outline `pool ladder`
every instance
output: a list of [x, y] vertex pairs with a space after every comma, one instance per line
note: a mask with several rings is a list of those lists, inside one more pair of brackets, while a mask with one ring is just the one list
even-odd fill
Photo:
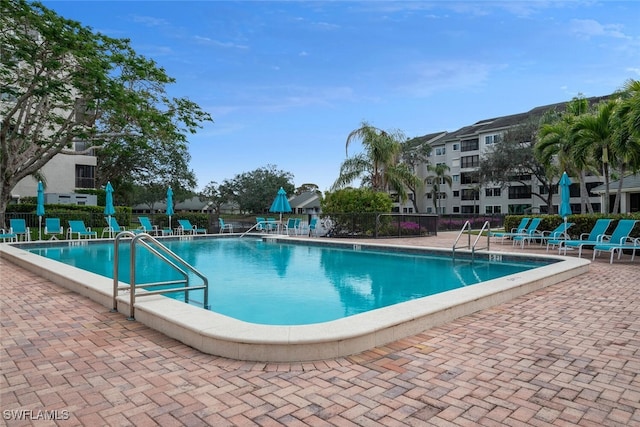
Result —
[[[466, 221], [464, 225], [460, 231], [453, 245], [452, 251], [453, 255], [453, 259], [455, 260], [455, 253], [456, 249], [471, 248], [472, 260], [474, 259], [475, 251], [479, 249], [490, 249], [490, 226], [489, 221], [485, 221], [473, 244], [471, 244], [471, 225], [470, 221]], [[476, 247], [479, 241], [482, 236], [484, 231], [486, 231], [487, 240], [486, 247], [482, 247], [478, 248]], [[463, 246], [457, 246], [459, 241], [466, 229], [467, 233], [467, 245]]]
[[[114, 240], [113, 299], [113, 312], [117, 312], [117, 297], [120, 290], [129, 290], [130, 298], [130, 313], [129, 320], [134, 320], [135, 300], [137, 296], [145, 296], [184, 291], [185, 304], [189, 302], [189, 291], [204, 289], [203, 307], [208, 310], [208, 280], [204, 275], [150, 235], [146, 233], [135, 234], [129, 231], [121, 231]], [[136, 283], [136, 271], [135, 267], [136, 253], [136, 245], [141, 245], [180, 274], [182, 279], [158, 282], [145, 283], [141, 284]], [[119, 285], [119, 245], [122, 239], [127, 237], [131, 239], [129, 243], [130, 247], [130, 280], [128, 285]], [[201, 286], [189, 286], [189, 273], [195, 274], [204, 282]], [[166, 289], [137, 292], [137, 289], [153, 286], [166, 286], [169, 285], [181, 285], [181, 287], [171, 287]]]

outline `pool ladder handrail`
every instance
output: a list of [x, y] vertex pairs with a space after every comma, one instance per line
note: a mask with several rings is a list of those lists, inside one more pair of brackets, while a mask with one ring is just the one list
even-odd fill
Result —
[[[194, 290], [204, 289], [203, 306], [208, 310], [208, 278], [148, 233], [134, 233], [130, 231], [122, 231], [114, 238], [114, 259], [113, 282], [113, 312], [117, 312], [117, 297], [120, 290], [129, 289], [130, 297], [130, 313], [129, 320], [134, 320], [135, 300], [136, 296], [145, 296], [184, 291], [186, 304], [189, 300], [188, 293]], [[167, 281], [137, 284], [135, 280], [135, 272], [136, 244], [142, 245], [157, 257], [182, 275], [183, 279]], [[119, 242], [126, 237], [130, 237], [130, 283], [126, 285], [119, 285]], [[183, 284], [183, 287], [149, 291], [137, 294], [136, 289], [143, 287], [166, 285]], [[203, 284], [199, 286], [189, 286], [189, 271], [202, 279]], [[151, 241], [155, 246], [150, 245], [146, 240]]]
[[[453, 245], [452, 251], [453, 255], [452, 256], [455, 261], [455, 249], [471, 248], [472, 260], [474, 259], [476, 249], [483, 249], [490, 250], [490, 225], [489, 221], [485, 221], [482, 227], [473, 244], [471, 244], [471, 223], [467, 220], [460, 231]], [[486, 229], [487, 242], [486, 247], [476, 248], [477, 244], [483, 234]], [[457, 246], [460, 239], [465, 230], [467, 230], [468, 241], [466, 246]]]

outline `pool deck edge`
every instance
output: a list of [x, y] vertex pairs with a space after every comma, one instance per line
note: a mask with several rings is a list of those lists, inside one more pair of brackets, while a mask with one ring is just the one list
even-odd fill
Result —
[[[329, 359], [347, 356], [395, 341], [526, 294], [588, 272], [590, 261], [585, 259], [553, 256], [530, 255], [542, 258], [558, 258], [559, 262], [530, 271], [435, 295], [325, 323], [295, 326], [275, 326], [251, 324], [160, 296], [141, 297], [136, 302], [136, 320], [202, 352], [239, 360], [270, 362], [293, 362]], [[52, 261], [6, 244], [0, 244], [0, 256], [34, 273], [93, 300], [111, 309], [113, 283], [110, 279]], [[128, 300], [124, 296], [118, 298], [118, 312], [129, 315]], [[377, 245], [372, 246], [403, 248], [401, 245]]]

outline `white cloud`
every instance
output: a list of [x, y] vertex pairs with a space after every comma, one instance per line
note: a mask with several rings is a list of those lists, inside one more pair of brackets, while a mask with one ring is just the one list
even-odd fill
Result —
[[398, 78], [405, 83], [398, 86], [398, 89], [415, 97], [419, 97], [428, 96], [435, 92], [449, 90], [465, 89], [478, 86], [487, 81], [492, 71], [497, 69], [504, 68], [504, 65], [493, 65], [484, 63], [468, 61], [437, 61], [435, 62], [420, 62], [407, 67], [406, 72]]
[[632, 39], [622, 31], [623, 26], [618, 24], [602, 24], [595, 20], [591, 19], [574, 19], [570, 21], [570, 31], [578, 37], [587, 39], [598, 36], [601, 37], [610, 37], [628, 39]]
[[203, 44], [206, 44], [212, 46], [224, 48], [243, 49], [248, 49], [248, 46], [231, 42], [223, 42], [206, 37], [200, 36], [194, 36], [195, 40]]

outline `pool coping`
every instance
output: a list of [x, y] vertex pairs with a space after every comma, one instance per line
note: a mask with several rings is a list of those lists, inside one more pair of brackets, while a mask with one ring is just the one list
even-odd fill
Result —
[[[280, 326], [252, 324], [161, 296], [149, 296], [137, 299], [135, 307], [135, 320], [205, 353], [240, 360], [267, 362], [295, 362], [331, 359], [348, 356], [416, 334], [466, 315], [485, 309], [587, 272], [591, 262], [586, 259], [553, 255], [523, 254], [507, 254], [503, 252], [477, 251], [475, 256], [488, 258], [492, 256], [532, 259], [552, 259], [558, 262], [520, 273], [414, 300], [327, 322], [308, 325]], [[8, 243], [1, 243], [0, 256], [38, 275], [107, 307], [112, 308], [113, 280], [27, 252]], [[265, 238], [275, 241], [347, 247], [357, 250], [369, 248], [399, 251], [450, 254], [452, 249], [343, 241], [335, 239], [306, 238], [272, 235]], [[128, 296], [118, 296], [118, 312], [129, 315]], [[472, 254], [467, 250], [457, 250], [455, 255], [468, 258]], [[85, 241], [63, 241], [75, 245], [90, 244]], [[238, 236], [226, 234], [225, 238]]]

